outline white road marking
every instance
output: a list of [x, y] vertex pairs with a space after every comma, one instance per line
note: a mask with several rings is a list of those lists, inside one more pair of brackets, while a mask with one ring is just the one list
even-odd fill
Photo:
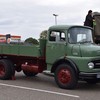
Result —
[[81, 98], [79, 96], [75, 95], [68, 94], [62, 93], [51, 91], [39, 89], [32, 88], [20, 86], [14, 85], [12, 85], [0, 83], [1, 86], [11, 87], [21, 89], [28, 90], [41, 92], [53, 94], [64, 96], [67, 96], [77, 98]]

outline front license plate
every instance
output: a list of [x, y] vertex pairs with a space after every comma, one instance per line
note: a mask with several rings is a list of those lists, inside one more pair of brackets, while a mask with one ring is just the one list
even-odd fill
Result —
[[97, 78], [100, 78], [100, 74], [97, 74]]

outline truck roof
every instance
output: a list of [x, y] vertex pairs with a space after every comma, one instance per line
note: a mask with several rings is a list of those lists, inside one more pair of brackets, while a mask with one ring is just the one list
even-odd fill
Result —
[[77, 25], [53, 25], [55, 26], [52, 26], [48, 29], [51, 30], [60, 30], [58, 29], [63, 30], [65, 29], [66, 30], [72, 27], [82, 27], [91, 28], [87, 26]]

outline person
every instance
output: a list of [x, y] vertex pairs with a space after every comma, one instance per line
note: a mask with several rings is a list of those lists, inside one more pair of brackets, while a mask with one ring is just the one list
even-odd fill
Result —
[[92, 28], [93, 28], [93, 19], [92, 14], [92, 10], [89, 10], [87, 15], [86, 16], [84, 24], [84, 26], [88, 26]]

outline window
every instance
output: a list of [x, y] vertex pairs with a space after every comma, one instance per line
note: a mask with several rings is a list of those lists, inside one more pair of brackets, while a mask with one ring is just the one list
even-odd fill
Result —
[[77, 42], [82, 41], [80, 40], [85, 40], [86, 38], [86, 34], [78, 34], [77, 37]]
[[88, 43], [93, 43], [92, 36], [92, 30], [87, 28], [75, 27], [70, 29], [69, 28], [68, 35], [68, 39], [69, 43], [85, 43], [90, 42]]
[[49, 41], [56, 42], [64, 42], [65, 40], [65, 33], [63, 32], [55, 31], [51, 31], [49, 37]]

